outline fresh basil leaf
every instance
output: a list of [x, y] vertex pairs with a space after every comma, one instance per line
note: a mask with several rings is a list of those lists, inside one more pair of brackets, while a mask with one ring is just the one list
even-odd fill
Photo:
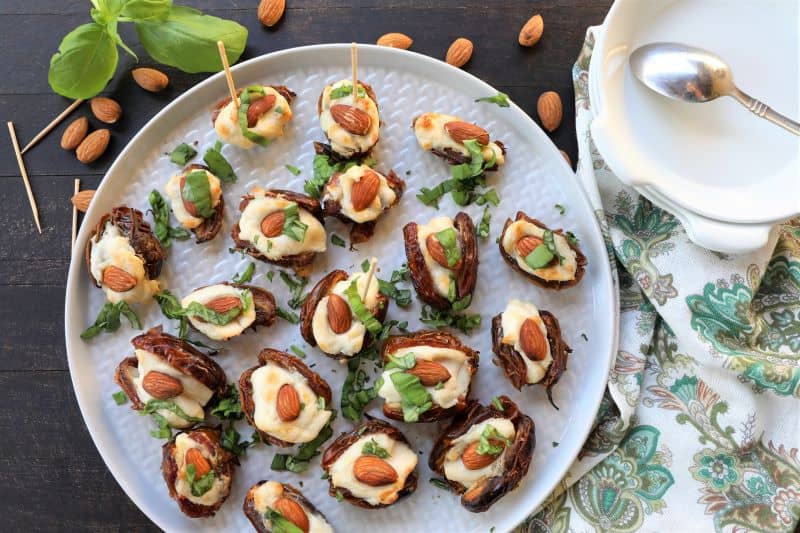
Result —
[[553, 255], [554, 257], [558, 257], [560, 264], [564, 264], [566, 258], [560, 254], [556, 246], [554, 238], [554, 234], [552, 230], [544, 230], [542, 240], [543, 238], [543, 243], [547, 248]]
[[372, 345], [363, 349], [347, 361], [348, 373], [343, 383], [340, 404], [342, 413], [345, 418], [356, 422], [360, 420], [364, 408], [377, 396], [380, 385], [367, 386], [368, 375], [362, 368], [362, 362], [371, 361], [376, 367], [379, 356], [378, 350]]
[[55, 92], [66, 97], [76, 99], [88, 99], [101, 92], [113, 76], [118, 62], [116, 35], [112, 35], [108, 27], [95, 22], [79, 26], [66, 35], [61, 42], [58, 52], [52, 56], [48, 74], [48, 82]]
[[500, 92], [493, 96], [479, 98], [474, 101], [477, 102], [481, 102], [492, 103], [504, 108], [509, 107], [509, 99], [507, 94]]
[[460, 311], [468, 308], [471, 303], [472, 294], [468, 294], [460, 299], [452, 301], [451, 306], [453, 311]]
[[308, 295], [302, 293], [308, 282], [308, 278], [300, 276], [293, 276], [284, 271], [279, 271], [280, 278], [288, 287], [291, 293], [291, 299], [286, 303], [293, 309], [297, 309], [303, 305]]
[[165, 410], [169, 411], [188, 422], [196, 423], [203, 422], [202, 418], [191, 417], [187, 414], [173, 401], [167, 400], [150, 399], [145, 404], [143, 408], [140, 412], [140, 414], [145, 415], [153, 414], [160, 410]]
[[558, 211], [560, 215], [564, 215], [566, 211], [566, 209], [563, 205], [556, 203], [558, 204], [554, 204], [554, 208]]
[[235, 384], [229, 384], [224, 395], [216, 397], [213, 404], [211, 405], [210, 414], [221, 420], [239, 420], [243, 418], [243, 413], [240, 402], [238, 390]]
[[[341, 98], [352, 94], [352, 84], [344, 84], [336, 88], [332, 89], [329, 96], [331, 100]], [[358, 91], [358, 95], [360, 99], [366, 97], [366, 92], [364, 88], [359, 84]]]
[[385, 365], [384, 369], [389, 370], [395, 368], [403, 370], [412, 369], [416, 364], [416, 356], [412, 351], [404, 355], [395, 357], [396, 356], [389, 355], [389, 362]]
[[260, 95], [264, 95], [265, 93], [263, 86], [256, 85], [252, 85], [245, 88], [241, 93], [239, 97], [240, 103], [238, 110], [238, 122], [242, 135], [247, 139], [254, 143], [264, 146], [269, 145], [269, 140], [259, 134], [252, 131], [248, 125], [248, 119], [247, 115], [249, 107], [251, 103], [251, 94]]
[[186, 479], [190, 486], [190, 490], [193, 496], [199, 497], [209, 491], [213, 485], [214, 481], [214, 471], [211, 470], [197, 480], [196, 475], [196, 468], [194, 464], [189, 464], [186, 468]]
[[276, 306], [276, 315], [281, 318], [293, 324], [298, 324], [300, 321], [300, 317], [295, 313], [291, 311], [283, 309], [279, 306]]
[[158, 413], [152, 413], [152, 419], [156, 422], [157, 426], [157, 430], [151, 430], [150, 435], [155, 438], [164, 439], [169, 439], [172, 435], [172, 431], [166, 418]]
[[197, 214], [202, 218], [207, 219], [214, 216], [214, 209], [212, 202], [209, 179], [205, 170], [194, 170], [187, 174], [181, 192], [183, 199], [194, 204]]
[[296, 176], [300, 174], [302, 172], [299, 168], [295, 166], [290, 164], [285, 164], [285, 168], [294, 175]]
[[244, 272], [240, 274], [237, 272], [233, 277], [231, 282], [239, 284], [250, 282], [252, 280], [255, 270], [255, 262], [250, 261]]
[[302, 349], [295, 345], [290, 345], [290, 350], [297, 356], [301, 358], [305, 358], [306, 354]]
[[287, 519], [279, 512], [271, 508], [268, 508], [264, 514], [265, 519], [270, 522], [270, 529], [272, 533], [303, 533], [303, 530]]
[[494, 188], [492, 188], [483, 193], [476, 194], [475, 199], [475, 203], [478, 205], [483, 205], [489, 203], [495, 206], [499, 205], [500, 200], [499, 196]]
[[296, 455], [282, 454], [275, 454], [270, 469], [279, 471], [286, 470], [296, 473], [304, 472], [308, 467], [312, 458], [320, 453], [319, 450], [320, 446], [334, 434], [331, 426], [336, 416], [336, 411], [332, 411], [332, 415], [326, 424], [315, 438], [308, 442], [302, 444], [298, 447], [298, 451]]
[[431, 396], [428, 392], [422, 385], [418, 377], [404, 372], [395, 372], [390, 374], [390, 379], [401, 397], [401, 406], [403, 411], [404, 421], [408, 423], [418, 421], [419, 415], [429, 410], [433, 405]]
[[241, 307], [235, 307], [223, 313], [219, 313], [198, 302], [192, 302], [183, 309], [186, 316], [196, 316], [201, 318], [206, 322], [216, 325], [225, 325], [229, 323], [246, 310], [252, 305], [252, 295], [248, 289], [241, 292]]
[[579, 240], [575, 235], [573, 232], [569, 231], [566, 232], [566, 237], [568, 241], [574, 245], [578, 245], [580, 241]]
[[218, 141], [214, 147], [207, 150], [202, 158], [213, 174], [222, 181], [228, 183], [233, 183], [237, 181], [237, 176], [232, 167], [225, 157], [221, 154], [222, 143]]
[[461, 331], [466, 334], [470, 334], [474, 329], [480, 326], [482, 317], [478, 314], [462, 314], [456, 313], [452, 310], [441, 310], [435, 309], [427, 305], [424, 305], [420, 317], [421, 322], [437, 329], [441, 329], [445, 327], [452, 327]]
[[487, 205], [485, 208], [477, 229], [477, 235], [482, 238], [489, 238], [490, 230], [491, 214]]
[[461, 258], [457, 234], [454, 228], [447, 228], [440, 231], [435, 234], [436, 238], [442, 246], [444, 251], [446, 260], [449, 267], [455, 266]]
[[126, 395], [123, 391], [118, 391], [114, 393], [113, 392], [112, 397], [117, 405], [123, 405], [127, 403], [128, 399]]
[[545, 244], [540, 244], [524, 258], [524, 262], [532, 269], [537, 269], [546, 267], [554, 257], [554, 255]]
[[362, 262], [361, 267], [362, 271], [366, 273], [367, 272], [368, 272], [371, 266], [371, 261], [368, 259], [366, 259]]
[[235, 22], [204, 14], [197, 10], [183, 6], [172, 6], [165, 20], [155, 21], [136, 21], [135, 25], [139, 40], [150, 56], [157, 61], [189, 73], [214, 72], [223, 70], [216, 42], [224, 41], [228, 61], [232, 65], [238, 60], [244, 50], [247, 38], [247, 29]]
[[141, 329], [140, 321], [135, 313], [126, 302], [121, 301], [114, 304], [110, 302], [106, 302], [99, 312], [94, 324], [85, 330], [81, 335], [82, 339], [87, 340], [95, 337], [103, 332], [113, 333], [118, 330], [121, 324], [120, 315], [126, 316], [132, 328]]
[[120, 13], [121, 16], [132, 21], [143, 22], [156, 22], [166, 20], [172, 7], [172, 0], [127, 0], [124, 5]]
[[346, 245], [346, 241], [336, 234], [331, 234], [331, 243], [336, 246], [343, 247], [347, 246]]
[[174, 148], [170, 154], [170, 160], [177, 165], [182, 166], [186, 165], [187, 163], [197, 155], [197, 151], [191, 146], [186, 143], [182, 143]]
[[366, 307], [359, 294], [356, 280], [353, 280], [349, 286], [344, 292], [349, 306], [358, 319], [362, 322], [367, 330], [374, 335], [379, 333], [382, 328], [381, 324]]
[[388, 451], [379, 445], [377, 441], [373, 437], [363, 445], [362, 450], [362, 455], [372, 455], [384, 459], [389, 457], [390, 455]]
[[291, 205], [283, 210], [284, 214], [283, 234], [298, 242], [303, 242], [308, 225], [300, 221], [299, 212], [299, 208], [296, 203], [292, 203]]
[[171, 246], [171, 239], [183, 240], [189, 238], [190, 234], [185, 228], [179, 226], [175, 227], [170, 226], [170, 211], [165, 200], [159, 192], [154, 189], [149, 196], [149, 202], [154, 221], [154, 233], [163, 247], [167, 248]]
[[[481, 434], [479, 444], [476, 451], [482, 455], [490, 455], [494, 456], [500, 454], [506, 446], [510, 445], [511, 441], [500, 433], [495, 427], [490, 424], [486, 424]], [[492, 441], [502, 441], [506, 445], [493, 444]]]
[[243, 455], [249, 447], [255, 443], [247, 440], [242, 441], [240, 435], [232, 425], [228, 425], [221, 434], [220, 443], [223, 448], [238, 456]]

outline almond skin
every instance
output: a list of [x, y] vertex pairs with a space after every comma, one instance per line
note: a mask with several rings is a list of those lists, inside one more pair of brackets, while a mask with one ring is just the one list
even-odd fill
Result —
[[[497, 455], [481, 454], [476, 451], [480, 443], [477, 440], [466, 447], [462, 453], [461, 459], [465, 467], [469, 470], [476, 470], [484, 468], [496, 460]], [[493, 439], [489, 441], [494, 445], [506, 446], [504, 442]]]
[[430, 234], [426, 239], [426, 246], [429, 253], [436, 263], [437, 263], [443, 267], [452, 270], [459, 270], [462, 264], [461, 258], [457, 261], [455, 265], [451, 266], [448, 264], [444, 248], [434, 234]]
[[408, 36], [402, 33], [388, 33], [381, 36], [377, 41], [377, 45], [403, 49], [408, 49], [413, 44], [413, 40]]
[[169, 79], [167, 75], [157, 69], [145, 67], [141, 67], [132, 70], [131, 74], [135, 81], [141, 88], [154, 93], [164, 90], [169, 85]]
[[180, 395], [183, 391], [182, 383], [178, 379], [163, 373], [156, 371], [150, 371], [143, 378], [141, 384], [143, 389], [149, 394], [155, 398], [161, 400], [169, 399]]
[[365, 209], [371, 205], [378, 193], [380, 185], [380, 179], [374, 171], [366, 170], [359, 181], [353, 183], [351, 191], [351, 201], [353, 210], [357, 212]]
[[193, 202], [186, 200], [183, 196], [183, 189], [185, 185], [185, 181], [186, 179], [184, 175], [180, 180], [179, 184], [179, 188], [181, 192], [181, 197], [183, 205], [187, 212], [192, 216], [196, 217], [198, 216], [195, 204]]
[[261, 231], [265, 237], [271, 238], [279, 236], [282, 233], [285, 220], [285, 215], [283, 211], [276, 211], [264, 217], [261, 222]]
[[547, 131], [551, 132], [558, 128], [562, 120], [563, 111], [562, 104], [560, 97], [555, 91], [548, 91], [541, 94], [537, 103], [537, 112], [540, 118], [542, 125]]
[[115, 292], [125, 292], [135, 287], [137, 283], [136, 277], [122, 269], [113, 265], [110, 265], [103, 270], [102, 277], [102, 284]]
[[518, 37], [518, 41], [521, 46], [528, 46], [526, 47], [534, 46], [540, 39], [543, 33], [544, 25], [542, 15], [536, 14], [529, 19], [521, 29]]
[[294, 420], [299, 416], [301, 409], [299, 394], [293, 385], [286, 383], [281, 386], [278, 392], [276, 403], [276, 407], [277, 413], [280, 419], [285, 422], [289, 422]]
[[472, 56], [473, 50], [473, 43], [469, 40], [463, 37], [455, 40], [449, 48], [446, 54], [446, 62], [449, 64], [459, 68], [466, 64]]
[[266, 113], [274, 107], [276, 100], [276, 96], [273, 94], [267, 94], [251, 102], [247, 111], [247, 122], [248, 128], [255, 126], [260, 118]]
[[542, 239], [530, 235], [526, 235], [519, 239], [515, 245], [515, 249], [518, 256], [523, 259], [529, 255], [533, 250], [543, 243]]
[[202, 305], [218, 313], [225, 313], [231, 310], [242, 306], [242, 302], [240, 298], [236, 296], [231, 295], [229, 296], [222, 296], [214, 299]]
[[117, 122], [121, 118], [122, 110], [119, 104], [113, 99], [105, 97], [95, 97], [90, 100], [90, 108], [97, 119], [105, 123], [112, 124]]
[[374, 487], [386, 485], [394, 483], [398, 479], [398, 475], [395, 469], [387, 462], [377, 456], [369, 455], [362, 455], [354, 462], [353, 472], [356, 479], [361, 482]]
[[484, 129], [474, 124], [461, 121], [452, 121], [445, 124], [444, 128], [448, 135], [456, 142], [462, 143], [466, 140], [474, 140], [483, 145], [488, 145], [490, 140], [489, 135]]
[[342, 334], [349, 330], [351, 326], [351, 311], [346, 301], [340, 295], [329, 293], [326, 306], [328, 315], [328, 320], [331, 330], [336, 334]]
[[275, 25], [281, 18], [285, 10], [285, 0], [261, 0], [258, 9], [258, 19], [264, 26], [271, 27]]
[[430, 387], [447, 381], [452, 377], [447, 368], [439, 363], [430, 360], [418, 359], [414, 367], [405, 372], [419, 378], [422, 385], [426, 387]]
[[544, 360], [547, 354], [547, 341], [536, 322], [532, 319], [528, 317], [523, 323], [520, 329], [519, 337], [520, 345], [525, 355], [530, 359], [534, 361], [539, 361]]
[[355, 135], [364, 135], [368, 133], [371, 125], [371, 118], [366, 112], [358, 108], [344, 104], [338, 104], [331, 106], [330, 111], [334, 121], [347, 131]]
[[89, 124], [87, 117], [80, 117], [71, 122], [63, 132], [60, 143], [61, 148], [67, 150], [72, 150], [76, 149], [86, 136], [88, 132]]
[[195, 479], [199, 479], [205, 475], [211, 470], [211, 466], [207, 459], [202, 454], [198, 448], [190, 448], [185, 455], [185, 462], [187, 466], [190, 464], [194, 465], [195, 469]]
[[88, 164], [98, 159], [105, 151], [110, 140], [110, 131], [107, 129], [99, 129], [89, 134], [78, 146], [76, 150], [76, 157], [81, 163]]
[[72, 196], [71, 201], [74, 206], [81, 212], [86, 212], [93, 197], [96, 191], [87, 189], [79, 192]]
[[305, 533], [308, 533], [310, 526], [308, 517], [302, 507], [296, 501], [283, 497], [282, 497], [277, 499], [273, 505], [273, 509], [279, 513], [290, 522], [292, 523]]

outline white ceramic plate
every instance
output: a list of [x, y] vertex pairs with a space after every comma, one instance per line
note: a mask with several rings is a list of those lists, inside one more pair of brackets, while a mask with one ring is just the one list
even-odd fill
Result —
[[[481, 515], [464, 511], [456, 497], [429, 484], [427, 457], [438, 426], [398, 424], [420, 454], [418, 489], [413, 495], [387, 510], [367, 511], [327, 496], [327, 482], [320, 479], [319, 458], [305, 474], [275, 473], [268, 468], [276, 447], [251, 448], [237, 472], [230, 497], [213, 519], [192, 520], [182, 515], [168, 494], [160, 472], [160, 442], [148, 436], [153, 423], [125, 406], [116, 406], [110, 395], [118, 389], [112, 380], [116, 364], [131, 352], [130, 338], [138, 333], [124, 325], [115, 335], [106, 334], [86, 343], [78, 337], [103, 304], [103, 292], [90, 286], [82, 259], [82, 247], [96, 221], [113, 206], [123, 204], [146, 210], [149, 190], [162, 187], [177, 169], [164, 154], [179, 143], [197, 141], [200, 155], [216, 141], [209, 117], [210, 106], [227, 92], [223, 76], [218, 74], [184, 94], [150, 121], [120, 155], [97, 192], [80, 231], [69, 274], [66, 302], [66, 341], [74, 389], [88, 429], [108, 467], [129, 496], [154, 522], [167, 531], [206, 530], [244, 531], [250, 528], [240, 508], [247, 489], [261, 479], [273, 478], [302, 486], [305, 494], [339, 531], [481, 531], [510, 529], [542, 502], [571, 465], [588, 433], [600, 401], [615, 348], [616, 301], [606, 253], [592, 209], [562, 157], [543, 132], [516, 106], [506, 109], [473, 100], [497, 92], [471, 75], [428, 57], [409, 52], [365, 45], [360, 48], [360, 78], [375, 88], [382, 111], [382, 137], [375, 152], [379, 169], [393, 168], [407, 181], [408, 189], [399, 206], [380, 222], [374, 239], [354, 252], [335, 246], [316, 262], [311, 284], [333, 268], [357, 268], [365, 257], [377, 256], [384, 277], [404, 262], [401, 228], [408, 220], [423, 221], [441, 214], [455, 215], [457, 208], [448, 197], [437, 211], [423, 205], [414, 197], [421, 186], [434, 184], [450, 175], [446, 163], [419, 149], [409, 125], [416, 114], [428, 110], [454, 113], [481, 124], [509, 147], [508, 165], [488, 179], [503, 199], [493, 216], [491, 238], [481, 245], [478, 287], [472, 307], [483, 315], [483, 326], [470, 337], [461, 337], [481, 352], [481, 365], [472, 391], [485, 403], [500, 392], [510, 395], [535, 422], [537, 444], [530, 472], [518, 489]], [[225, 187], [226, 205], [225, 226], [215, 240], [200, 246], [188, 241], [173, 244], [159, 280], [180, 297], [197, 286], [223, 281], [245, 268], [248, 260], [227, 252], [239, 197], [255, 185], [302, 190], [303, 180], [311, 176], [314, 140], [323, 140], [316, 117], [316, 99], [325, 84], [349, 75], [349, 46], [325, 45], [288, 50], [253, 59], [232, 69], [238, 86], [255, 82], [285, 84], [298, 93], [287, 135], [267, 148], [244, 151], [226, 145], [222, 151], [238, 172], [238, 182]], [[550, 407], [541, 386], [515, 392], [498, 368], [491, 363], [490, 321], [512, 297], [528, 299], [559, 316], [566, 340], [575, 350], [554, 395], [560, 410]], [[494, 241], [506, 218], [521, 209], [553, 226], [574, 230], [589, 261], [586, 275], [578, 286], [560, 292], [540, 290], [504, 265]], [[287, 349], [292, 343], [302, 347], [333, 389], [336, 406], [346, 369], [303, 343], [297, 327], [281, 320], [275, 326], [231, 340], [217, 359], [234, 382], [243, 370], [254, 365], [261, 347]], [[277, 276], [270, 284], [264, 274], [275, 268], [260, 262], [253, 282], [271, 290], [282, 303], [289, 295]], [[145, 327], [163, 324], [171, 331], [175, 325], [163, 319], [155, 303], [137, 307]], [[388, 317], [409, 321], [411, 330], [420, 327], [417, 302], [407, 312], [391, 306]], [[346, 237], [346, 227], [332, 220], [327, 230]], [[336, 434], [353, 426], [339, 416], [334, 427]], [[304, 171], [296, 178], [283, 167], [293, 163]], [[478, 218], [483, 209], [473, 205], [466, 211]], [[252, 433], [243, 421], [237, 427], [245, 437]], [[567, 213], [560, 217], [553, 204], [564, 204]], [[380, 413], [377, 401], [370, 412]]]

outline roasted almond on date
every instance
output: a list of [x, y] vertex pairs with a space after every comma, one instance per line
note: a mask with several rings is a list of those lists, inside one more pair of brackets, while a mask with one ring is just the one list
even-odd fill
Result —
[[284, 422], [289, 422], [295, 420], [299, 416], [301, 409], [299, 394], [293, 385], [286, 383], [281, 386], [278, 392], [276, 400], [276, 410], [279, 418]]
[[330, 111], [334, 121], [347, 131], [355, 135], [366, 135], [369, 131], [371, 124], [371, 118], [366, 112], [356, 107], [344, 104], [338, 104], [331, 106]]
[[449, 265], [446, 256], [443, 245], [439, 241], [434, 234], [430, 234], [426, 239], [426, 246], [429, 253], [436, 263], [437, 263], [443, 267], [452, 270], [459, 270], [462, 264], [462, 259], [460, 258], [453, 266]]
[[60, 145], [64, 150], [72, 150], [76, 149], [86, 136], [88, 132], [89, 124], [87, 117], [80, 117], [71, 122], [64, 131], [61, 138]]
[[529, 255], [535, 249], [540, 245], [543, 244], [543, 240], [535, 236], [527, 235], [519, 239], [515, 245], [515, 249], [518, 256], [523, 259]]
[[361, 482], [374, 487], [386, 485], [394, 483], [398, 479], [398, 475], [395, 469], [386, 461], [376, 456], [370, 455], [362, 455], [354, 462], [353, 472], [356, 479]]
[[203, 305], [207, 308], [221, 314], [229, 311], [238, 307], [241, 308], [242, 304], [241, 297], [231, 295], [229, 296], [221, 296], [211, 300]]
[[[465, 467], [469, 470], [476, 470], [484, 468], [494, 462], [499, 454], [494, 455], [488, 454], [482, 454], [478, 453], [477, 449], [479, 445], [479, 441], [475, 441], [466, 447], [462, 453], [461, 460]], [[493, 445], [505, 447], [505, 443], [495, 439], [489, 441]]]
[[548, 345], [547, 340], [536, 322], [532, 319], [528, 317], [523, 323], [520, 329], [519, 337], [520, 345], [525, 355], [530, 359], [536, 361], [544, 360], [547, 354]]
[[211, 466], [207, 459], [202, 454], [198, 448], [191, 448], [185, 452], [185, 461], [186, 465], [194, 465], [195, 469], [195, 479], [199, 479], [205, 475], [211, 470]]
[[479, 144], [488, 145], [490, 140], [489, 135], [484, 129], [474, 124], [461, 121], [453, 121], [445, 123], [444, 128], [448, 135], [455, 141], [462, 144], [465, 140], [476, 140]]
[[260, 118], [266, 113], [274, 107], [276, 100], [276, 96], [273, 94], [268, 94], [252, 101], [249, 105], [246, 116], [247, 116], [247, 124], [248, 128], [255, 126]]
[[271, 213], [263, 218], [260, 225], [261, 231], [263, 235], [269, 238], [277, 237], [282, 234], [285, 220], [285, 215], [283, 211], [276, 211]]
[[378, 193], [380, 185], [380, 179], [374, 171], [370, 170], [366, 170], [359, 181], [353, 183], [351, 190], [351, 201], [353, 209], [357, 212], [365, 209], [371, 205]]
[[102, 284], [115, 292], [125, 292], [134, 288], [137, 284], [137, 278], [131, 274], [120, 268], [113, 265], [110, 265], [103, 270], [102, 277]]
[[418, 377], [422, 385], [426, 387], [430, 387], [447, 381], [452, 377], [447, 368], [439, 363], [433, 361], [422, 359], [417, 359], [414, 367], [405, 371], [407, 373]]
[[183, 391], [182, 383], [178, 379], [163, 373], [156, 371], [149, 371], [143, 378], [141, 383], [142, 387], [148, 394], [157, 399], [164, 400], [179, 396]]
[[76, 150], [76, 158], [82, 163], [87, 164], [95, 161], [105, 152], [110, 140], [110, 131], [107, 129], [100, 129], [94, 131], [84, 138], [78, 146]]
[[117, 122], [121, 118], [122, 110], [120, 105], [113, 99], [105, 97], [95, 97], [90, 100], [90, 108], [97, 119], [105, 123], [112, 124]]
[[328, 295], [326, 307], [328, 315], [328, 320], [331, 330], [336, 334], [342, 334], [349, 330], [351, 326], [351, 311], [346, 301], [339, 295], [332, 293]]
[[305, 533], [308, 533], [310, 526], [308, 517], [300, 504], [286, 497], [279, 497], [273, 505], [273, 509], [282, 515], [287, 520], [296, 526]]

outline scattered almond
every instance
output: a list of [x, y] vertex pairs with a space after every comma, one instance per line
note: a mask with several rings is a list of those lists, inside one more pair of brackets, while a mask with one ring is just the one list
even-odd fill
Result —
[[537, 103], [537, 111], [542, 125], [547, 131], [551, 132], [558, 128], [562, 120], [562, 115], [563, 111], [560, 96], [555, 91], [548, 91], [541, 94]]
[[377, 41], [377, 45], [403, 49], [408, 49], [412, 45], [413, 41], [410, 37], [402, 33], [388, 33], [381, 36]]
[[353, 106], [342, 104], [331, 105], [330, 111], [334, 121], [347, 131], [355, 135], [365, 135], [369, 131], [371, 124], [371, 118], [365, 111]]
[[482, 128], [474, 124], [461, 121], [451, 121], [444, 124], [444, 129], [455, 142], [462, 143], [466, 140], [474, 140], [483, 145], [489, 145], [489, 134]]
[[544, 360], [547, 354], [547, 341], [540, 329], [538, 324], [532, 319], [528, 318], [523, 323], [520, 329], [519, 339], [521, 348], [526, 356], [530, 359], [536, 361]]
[[247, 124], [249, 129], [256, 125], [259, 119], [267, 112], [272, 109], [276, 101], [276, 96], [273, 94], [268, 94], [252, 101], [249, 105], [247, 112]]
[[361, 455], [355, 462], [353, 468], [353, 472], [356, 479], [361, 482], [374, 487], [386, 485], [394, 483], [398, 478], [397, 471], [386, 461], [374, 455]]
[[366, 170], [359, 181], [353, 183], [351, 190], [351, 202], [354, 211], [358, 212], [363, 210], [370, 206], [378, 193], [380, 185], [380, 179], [374, 171], [370, 170]]
[[144, 390], [153, 397], [160, 400], [166, 400], [180, 395], [183, 391], [182, 383], [178, 379], [163, 373], [156, 371], [150, 371], [142, 379], [141, 385]]
[[473, 52], [473, 43], [469, 40], [465, 38], [458, 38], [452, 43], [447, 52], [446, 57], [446, 62], [449, 64], [460, 68], [468, 62]]
[[202, 305], [218, 313], [225, 313], [238, 307], [242, 307], [242, 300], [238, 296], [231, 295], [227, 296], [220, 296]]
[[266, 237], [271, 238], [279, 236], [283, 232], [283, 228], [285, 220], [285, 215], [283, 211], [276, 211], [264, 217], [261, 222], [260, 226], [262, 234]]
[[120, 119], [122, 112], [120, 105], [113, 99], [105, 97], [95, 97], [90, 100], [90, 106], [93, 113], [97, 119], [105, 123], [111, 124], [115, 123]]
[[[476, 470], [484, 468], [496, 460], [497, 455], [483, 454], [478, 453], [477, 449], [479, 445], [479, 441], [475, 441], [466, 447], [462, 453], [461, 460], [465, 467], [469, 470]], [[505, 446], [505, 442], [494, 439], [489, 441], [494, 445]]]
[[447, 381], [452, 377], [447, 368], [439, 363], [433, 361], [422, 359], [417, 359], [414, 367], [406, 371], [406, 372], [419, 378], [422, 385], [426, 387], [430, 387]]
[[336, 334], [341, 334], [347, 332], [351, 326], [351, 311], [348, 304], [342, 297], [337, 294], [332, 293], [328, 295], [326, 307], [328, 315], [328, 320], [331, 330]]
[[258, 9], [258, 20], [265, 26], [270, 27], [275, 25], [281, 18], [285, 10], [285, 0], [261, 0]]
[[520, 45], [529, 47], [535, 45], [540, 39], [543, 33], [544, 25], [542, 15], [536, 14], [529, 19], [524, 25], [520, 31], [518, 41]]
[[102, 284], [115, 292], [125, 292], [133, 288], [137, 285], [137, 278], [124, 270], [114, 265], [110, 265], [103, 270], [102, 277]]
[[89, 123], [87, 117], [80, 117], [71, 122], [63, 132], [60, 143], [61, 147], [66, 150], [75, 150], [88, 133]]
[[142, 88], [150, 92], [159, 92], [165, 89], [169, 83], [169, 79], [166, 74], [156, 69], [147, 67], [141, 67], [132, 70], [131, 74], [137, 84]]
[[76, 157], [81, 163], [88, 164], [95, 161], [104, 153], [108, 146], [110, 139], [110, 131], [107, 129], [99, 129], [89, 134], [78, 146], [76, 150]]
[[426, 246], [429, 253], [436, 263], [437, 263], [443, 267], [452, 270], [459, 270], [461, 266], [462, 262], [461, 258], [457, 261], [455, 265], [451, 266], [448, 263], [444, 249], [444, 248], [434, 234], [430, 234], [426, 239]]
[[526, 257], [543, 242], [540, 238], [530, 235], [526, 235], [519, 239], [515, 245], [516, 252], [519, 257], [523, 259]]
[[211, 466], [207, 459], [203, 456], [201, 451], [197, 448], [191, 448], [186, 451], [185, 458], [185, 463], [187, 466], [191, 464], [195, 466], [195, 479], [199, 479], [205, 475], [211, 470]]
[[293, 385], [286, 383], [280, 387], [276, 400], [276, 409], [278, 416], [282, 421], [287, 422], [293, 421], [299, 416], [301, 409], [299, 394]]
[[308, 517], [302, 506], [293, 500], [285, 497], [280, 497], [273, 503], [273, 509], [282, 515], [287, 520], [299, 528], [304, 533], [308, 533], [310, 526]]
[[90, 190], [86, 190], [80, 191], [71, 198], [71, 201], [78, 210], [82, 212], [86, 212], [93, 197], [95, 193], [95, 190]]

